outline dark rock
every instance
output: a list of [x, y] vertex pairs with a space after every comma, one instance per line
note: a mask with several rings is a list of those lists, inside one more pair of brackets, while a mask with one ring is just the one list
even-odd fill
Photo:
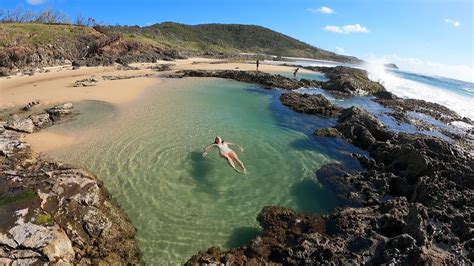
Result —
[[379, 91], [373, 94], [373, 95], [378, 98], [381, 99], [388, 100], [392, 100], [401, 99], [398, 97], [394, 94], [390, 92], [386, 91]]
[[277, 74], [271, 74], [263, 72], [253, 71], [225, 70], [181, 70], [172, 75], [167, 76], [170, 77], [176, 77], [180, 78], [187, 77], [211, 77], [220, 78], [231, 79], [243, 82], [254, 83], [262, 85], [269, 88], [293, 89], [297, 89], [303, 87], [318, 87], [321, 83], [317, 81], [300, 81], [293, 79], [288, 78]]
[[[342, 110], [337, 124], [334, 128], [341, 136], [369, 153], [370, 157], [356, 156], [367, 169], [362, 171], [349, 171], [339, 164], [324, 165], [317, 173], [317, 177], [322, 185], [335, 192], [343, 205], [356, 206], [339, 208], [327, 216], [320, 217], [316, 216], [307, 218], [325, 222], [316, 230], [305, 230], [310, 221], [301, 219], [302, 215], [287, 209], [264, 208], [258, 218], [264, 231], [261, 236], [253, 240], [250, 245], [227, 251], [220, 251], [218, 258], [223, 258], [225, 254], [239, 255], [239, 263], [247, 263], [252, 259], [264, 264], [275, 263], [296, 265], [303, 264], [399, 264], [403, 265], [434, 264], [472, 264], [473, 254], [472, 248], [474, 207], [474, 162], [471, 150], [432, 136], [390, 132], [373, 115], [359, 108], [354, 107]], [[190, 262], [199, 262], [199, 256], [195, 256]], [[303, 228], [295, 226], [301, 222], [305, 224]]]
[[388, 68], [395, 69], [399, 69], [399, 68], [396, 64], [392, 63], [388, 63], [383, 65], [385, 66], [383, 67]]
[[304, 67], [304, 68], [324, 73], [328, 81], [322, 83], [321, 88], [331, 91], [354, 95], [372, 95], [379, 92], [385, 91], [385, 89], [381, 84], [377, 82], [371, 81], [368, 77], [367, 71], [360, 69], [342, 66], [335, 67]]
[[375, 101], [383, 105], [383, 106], [391, 108], [395, 112], [400, 112], [404, 113], [409, 112], [416, 112], [431, 116], [436, 119], [446, 123], [463, 120], [461, 116], [460, 116], [454, 111], [446, 107], [439, 104], [417, 99], [407, 99], [388, 97], [378, 97]]
[[151, 69], [157, 72], [170, 71], [174, 65], [175, 64], [158, 64], [160, 65], [152, 66], [148, 67], [148, 69]]
[[288, 106], [294, 110], [303, 113], [321, 115], [319, 116], [333, 117], [338, 116], [341, 109], [331, 104], [324, 96], [319, 94], [312, 95], [306, 94], [302, 94], [293, 92], [291, 93], [285, 93], [280, 96], [280, 100], [284, 105]]
[[333, 128], [322, 128], [315, 130], [314, 134], [317, 136], [324, 137], [341, 137], [341, 135], [339, 131], [337, 129]]

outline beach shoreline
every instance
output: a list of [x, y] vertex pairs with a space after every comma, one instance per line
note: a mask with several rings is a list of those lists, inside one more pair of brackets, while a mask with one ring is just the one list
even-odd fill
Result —
[[[457, 215], [448, 212], [454, 205], [449, 200], [439, 199], [440, 206], [433, 206], [433, 195], [425, 191], [441, 194], [448, 194], [459, 202], [465, 202], [469, 196], [457, 193], [461, 190], [471, 192], [469, 177], [472, 172], [472, 156], [468, 153], [472, 146], [427, 135], [391, 131], [372, 114], [364, 109], [356, 107], [344, 108], [336, 107], [323, 96], [311, 96], [294, 93], [281, 100], [283, 104], [298, 112], [325, 117], [337, 117], [337, 126], [319, 129], [313, 133], [318, 137], [340, 138], [369, 153], [369, 155], [355, 154], [351, 155], [360, 162], [364, 169], [355, 172], [339, 164], [325, 164], [317, 174], [317, 179], [348, 203], [328, 216], [297, 214], [292, 210], [278, 207], [265, 207], [257, 218], [267, 238], [262, 242], [259, 236], [250, 243], [259, 250], [254, 257], [247, 257], [247, 245], [227, 251], [212, 248], [191, 258], [189, 264], [204, 263], [209, 258], [211, 263], [229, 262], [227, 258], [236, 258], [238, 263], [255, 262], [263, 263], [273, 260], [267, 256], [275, 251], [273, 243], [284, 240], [281, 244], [282, 249], [292, 250], [284, 244], [297, 240], [299, 248], [310, 254], [319, 254], [323, 249], [332, 256], [311, 258], [321, 263], [342, 262], [352, 258], [361, 263], [365, 262], [369, 254], [375, 262], [385, 262], [385, 257], [372, 251], [380, 249], [390, 252], [404, 248], [403, 243], [409, 243], [410, 247], [395, 257], [399, 261], [407, 261], [442, 263], [467, 260], [468, 254], [454, 255], [451, 250], [440, 250], [429, 243], [441, 242], [453, 235], [460, 236], [468, 222], [468, 209], [456, 208]], [[387, 106], [406, 105], [398, 113], [400, 122], [412, 123], [406, 115], [411, 108], [447, 123], [463, 118], [445, 107], [427, 102], [400, 98], [384, 89], [382, 85], [369, 79], [364, 71], [345, 67], [337, 68], [313, 67], [300, 69], [304, 73], [314, 73], [319, 71], [329, 76], [329, 81], [297, 80], [273, 74], [291, 73], [295, 66], [260, 65], [261, 72], [255, 72], [255, 64], [222, 60], [193, 58], [175, 61], [159, 61], [153, 64], [130, 64], [129, 70], [118, 70], [112, 67], [85, 68], [77, 75], [67, 76], [77, 70], [64, 70], [66, 74], [42, 73], [33, 80], [29, 77], [12, 77], [10, 83], [2, 79], [0, 84], [10, 84], [0, 89], [7, 97], [0, 102], [7, 108], [25, 105], [17, 99], [34, 95], [38, 88], [46, 88], [42, 99], [25, 99], [41, 101], [32, 111], [57, 102], [91, 100], [102, 101], [118, 107], [123, 106], [138, 98], [149, 87], [159, 88], [160, 84], [174, 82], [171, 78], [221, 78], [256, 84], [268, 89], [277, 88], [292, 90], [299, 87], [313, 87], [317, 84], [336, 96], [372, 95]], [[27, 140], [35, 150], [41, 152], [79, 143], [79, 138], [45, 132], [28, 134]], [[450, 218], [441, 225], [447, 228], [461, 227], [450, 232], [428, 235], [428, 226], [439, 227], [428, 219], [429, 215], [441, 219], [443, 215]], [[340, 233], [352, 235], [345, 238], [341, 235], [329, 235], [325, 223], [331, 223], [341, 227]], [[341, 251], [340, 245], [348, 248], [363, 242], [363, 247], [348, 253]], [[286, 252], [278, 257], [296, 263], [302, 261]], [[171, 64], [171, 70], [156, 72], [149, 68]], [[460, 248], [465, 242], [449, 242], [454, 248]], [[369, 214], [363, 219], [358, 219], [358, 212]], [[453, 183], [454, 187], [443, 186], [446, 181]], [[314, 245], [308, 248], [305, 241], [309, 241]], [[408, 254], [416, 254], [415, 258], [407, 258]], [[80, 86], [72, 87], [79, 79]], [[160, 77], [167, 78], [166, 82], [160, 81]], [[436, 207], [437, 213], [429, 210]], [[462, 142], [468, 138], [460, 136]], [[397, 113], [391, 113], [395, 120]], [[309, 233], [313, 238], [307, 238]]]

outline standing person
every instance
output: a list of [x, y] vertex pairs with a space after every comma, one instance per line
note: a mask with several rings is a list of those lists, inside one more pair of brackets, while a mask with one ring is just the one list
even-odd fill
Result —
[[299, 68], [296, 68], [293, 74], [295, 79], [297, 78], [297, 74], [299, 70]]
[[256, 69], [258, 73], [259, 70], [259, 61], [257, 58], [256, 63]]
[[[240, 160], [237, 155], [229, 146], [233, 145], [239, 147], [242, 152], [243, 148], [239, 145], [228, 142], [224, 142], [221, 137], [217, 136], [215, 139], [214, 143], [211, 144], [204, 148], [203, 154], [204, 158], [208, 154], [208, 150], [213, 147], [215, 147], [219, 148], [219, 153], [222, 158], [226, 159], [229, 165], [236, 171], [241, 174], [245, 174], [246, 173], [246, 169], [244, 165]], [[237, 169], [235, 165], [235, 162], [240, 166], [241, 170]]]

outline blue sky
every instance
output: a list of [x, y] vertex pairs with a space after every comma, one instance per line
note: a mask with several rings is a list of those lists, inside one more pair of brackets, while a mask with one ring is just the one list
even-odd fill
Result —
[[230, 1], [204, 0], [197, 1], [186, 0], [137, 0], [133, 1], [113, 0], [0, 0], [0, 7], [8, 9], [21, 5], [25, 8], [36, 10], [46, 8], [57, 9], [67, 13], [72, 19], [78, 14], [88, 17], [93, 17], [102, 22], [113, 24], [146, 25], [166, 21], [172, 21], [190, 24], [209, 23], [236, 23], [261, 25], [291, 36], [321, 48], [370, 60], [395, 62], [409, 70], [424, 72], [460, 78], [467, 80], [474, 80], [474, 55], [473, 26], [474, 0], [361, 0], [357, 1], [329, 0], [237, 0]]

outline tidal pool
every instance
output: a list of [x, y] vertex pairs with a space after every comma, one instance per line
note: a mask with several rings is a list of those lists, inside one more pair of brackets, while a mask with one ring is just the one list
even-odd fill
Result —
[[[336, 139], [312, 137], [315, 128], [334, 125], [334, 120], [299, 114], [282, 105], [277, 98], [281, 92], [276, 90], [265, 90], [254, 85], [218, 79], [189, 79], [165, 80], [147, 91], [141, 98], [125, 106], [114, 107], [104, 103], [88, 101], [75, 104], [78, 115], [72, 120], [44, 130], [50, 133], [83, 137], [80, 143], [46, 152], [51, 157], [86, 168], [95, 173], [105, 184], [114, 199], [126, 212], [137, 229], [137, 237], [145, 262], [149, 264], [180, 264], [199, 251], [215, 245], [225, 248], [235, 247], [246, 242], [260, 232], [256, 217], [263, 206], [278, 205], [315, 213], [327, 213], [338, 205], [334, 195], [318, 183], [314, 174], [324, 163], [340, 161], [348, 165], [357, 164], [348, 156], [352, 146]], [[246, 148], [244, 152], [236, 151], [249, 170], [247, 175], [240, 175], [233, 171], [223, 159], [219, 158], [217, 150], [212, 150], [207, 158], [202, 157], [202, 148], [213, 141], [217, 134], [225, 140], [239, 144]]]

